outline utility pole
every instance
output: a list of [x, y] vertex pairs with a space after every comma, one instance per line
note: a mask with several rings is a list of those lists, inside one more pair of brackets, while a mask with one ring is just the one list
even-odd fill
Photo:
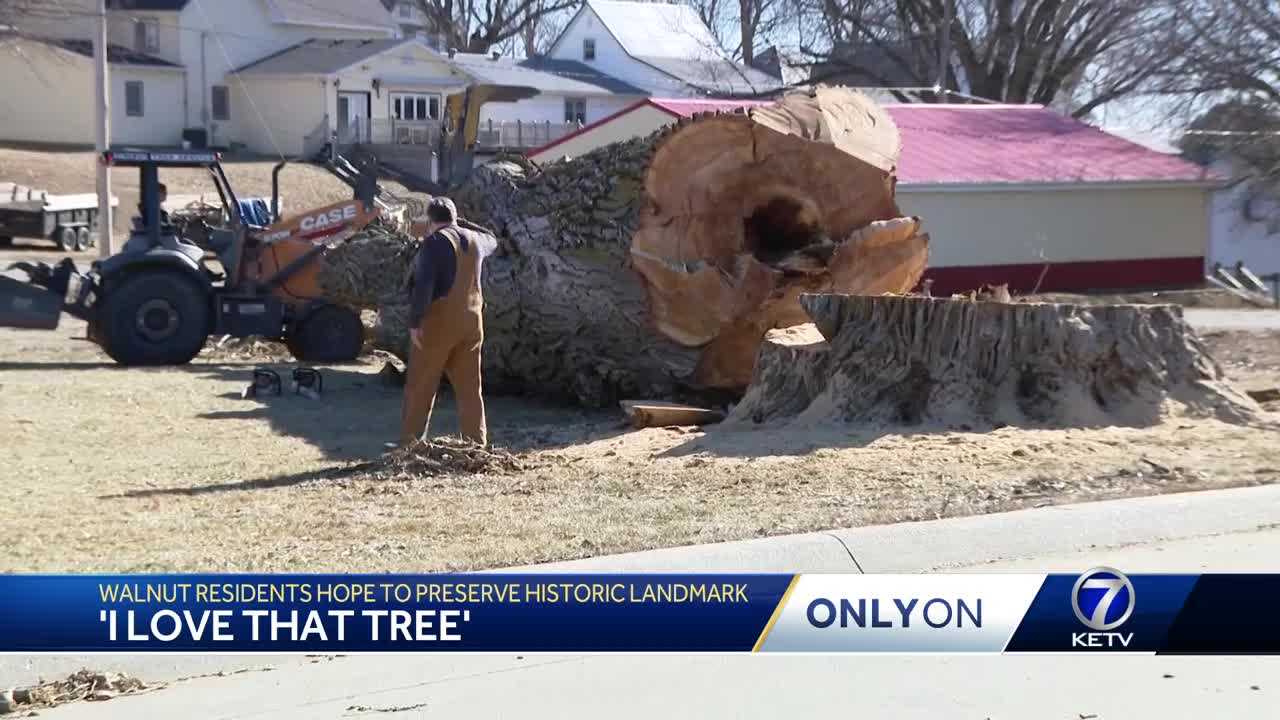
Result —
[[939, 90], [939, 103], [948, 103], [947, 91], [951, 50], [951, 32], [954, 22], [955, 0], [943, 0], [944, 14], [939, 41], [938, 73], [935, 85]]
[[96, 81], [95, 111], [97, 116], [95, 124], [96, 136], [95, 147], [97, 151], [95, 160], [98, 201], [98, 241], [100, 256], [106, 258], [115, 252], [112, 227], [113, 220], [111, 202], [110, 169], [103, 161], [103, 154], [109, 149], [110, 137], [110, 104], [108, 62], [108, 44], [106, 0], [97, 0], [97, 25], [93, 38]]

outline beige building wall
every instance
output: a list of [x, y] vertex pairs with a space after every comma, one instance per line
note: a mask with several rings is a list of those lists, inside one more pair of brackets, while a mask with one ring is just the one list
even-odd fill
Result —
[[916, 190], [907, 185], [898, 187], [898, 203], [904, 213], [921, 217], [925, 231], [931, 236], [930, 267], [943, 267], [1110, 260], [1201, 257], [1206, 255], [1208, 230], [1207, 189], [1194, 187], [1132, 189], [1119, 186], [1079, 189], [1066, 187], [1028, 191], [985, 190], [963, 191]]
[[[8, 100], [0, 104], [0, 140], [92, 146], [95, 140], [93, 102], [93, 66], [90, 58], [36, 41], [14, 40], [0, 44], [0, 92]], [[111, 140], [113, 145], [176, 145], [180, 140], [182, 124], [182, 106], [173, 99], [181, 97], [185, 74], [178, 68], [149, 68], [112, 64], [109, 72], [112, 109]], [[143, 116], [127, 116], [124, 84], [131, 81], [143, 82]]]
[[297, 156], [303, 153], [304, 136], [320, 127], [327, 111], [327, 95], [333, 91], [318, 77], [281, 78], [246, 75], [243, 83], [236, 81], [230, 85], [232, 109], [232, 117], [236, 120], [234, 140], [245, 144], [251, 151], [270, 156], [280, 155]]
[[625, 140], [646, 135], [674, 121], [672, 115], [651, 105], [644, 104], [608, 122], [571, 137], [540, 152], [529, 156], [534, 162], [547, 162], [568, 157], [576, 157], [613, 142]]

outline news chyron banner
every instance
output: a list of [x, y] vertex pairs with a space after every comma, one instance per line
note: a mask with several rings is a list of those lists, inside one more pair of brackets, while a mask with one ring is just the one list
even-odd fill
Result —
[[0, 653], [488, 652], [1043, 653], [1280, 654], [1280, 574], [1126, 574], [1116, 569], [1096, 568], [1081, 574], [936, 574], [932, 575], [750, 574], [573, 575], [563, 574], [356, 575], [0, 575]]

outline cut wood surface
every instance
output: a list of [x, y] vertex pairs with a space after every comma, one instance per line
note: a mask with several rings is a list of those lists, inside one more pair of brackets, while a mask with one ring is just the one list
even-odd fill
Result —
[[[600, 408], [628, 397], [668, 398], [717, 391], [740, 393], [750, 380], [757, 352], [766, 331], [808, 321], [798, 301], [801, 294], [820, 292], [904, 292], [914, 287], [927, 262], [927, 239], [917, 218], [903, 217], [893, 198], [899, 135], [885, 112], [863, 95], [845, 88], [791, 93], [773, 106], [682, 120], [649, 136], [617, 143], [542, 168], [509, 160], [480, 167], [452, 195], [466, 217], [492, 229], [501, 240], [499, 253], [486, 261], [482, 277], [486, 307], [485, 382], [490, 390], [551, 394]], [[327, 274], [350, 304], [380, 310], [375, 343], [402, 356], [408, 347], [403, 308], [394, 301], [412, 256], [404, 240], [374, 238], [361, 250], [347, 245], [328, 256], [335, 269]], [[392, 246], [375, 251], [369, 243]]]
[[1152, 425], [1173, 414], [1191, 414], [1242, 423], [1256, 418], [1258, 404], [1225, 381], [1222, 372], [1174, 306], [1142, 305], [1085, 306], [916, 297], [819, 294], [800, 299], [814, 323], [811, 330], [774, 331], [763, 344], [751, 385], [727, 421], [732, 424], [754, 424], [773, 421], [858, 423], [876, 425], [936, 425], [970, 428], [1005, 424], [1063, 426]]
[[703, 425], [722, 421], [725, 417], [725, 413], [716, 409], [656, 401], [627, 400], [620, 403], [625, 415], [635, 428]]

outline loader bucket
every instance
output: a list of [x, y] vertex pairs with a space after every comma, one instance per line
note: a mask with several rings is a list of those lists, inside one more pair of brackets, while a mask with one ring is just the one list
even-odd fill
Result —
[[0, 327], [9, 327], [52, 330], [57, 328], [63, 307], [63, 297], [50, 290], [5, 276], [0, 274]]

